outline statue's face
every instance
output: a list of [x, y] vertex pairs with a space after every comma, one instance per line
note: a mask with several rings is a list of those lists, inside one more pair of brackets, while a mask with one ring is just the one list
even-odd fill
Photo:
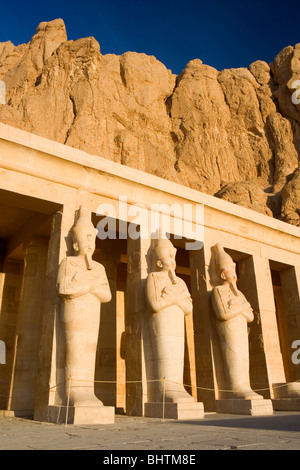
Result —
[[92, 232], [92, 230], [82, 229], [79, 231], [77, 231], [75, 241], [74, 239], [73, 247], [77, 254], [83, 256], [87, 255], [91, 255], [94, 253], [95, 249], [95, 233]]
[[163, 270], [168, 271], [170, 270], [175, 271], [176, 267], [176, 263], [175, 258], [176, 254], [176, 250], [170, 246], [171, 247], [161, 247], [156, 250], [156, 251], [158, 258], [157, 264]]
[[237, 279], [235, 268], [235, 265], [233, 264], [229, 264], [223, 268], [220, 275], [223, 280], [229, 283], [232, 283], [236, 281]]

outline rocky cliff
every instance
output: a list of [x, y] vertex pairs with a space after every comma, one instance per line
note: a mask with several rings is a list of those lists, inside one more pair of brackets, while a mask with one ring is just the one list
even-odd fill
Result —
[[40, 23], [30, 43], [14, 46], [10, 41], [0, 44], [0, 79], [6, 83], [6, 104], [0, 105], [0, 121], [25, 130], [176, 182], [296, 225], [300, 226], [300, 106], [294, 82], [300, 79], [300, 44], [282, 49], [271, 64], [258, 60], [246, 68], [218, 70], [195, 59], [188, 63], [180, 75], [176, 76], [154, 57], [130, 51], [120, 56], [101, 54], [98, 42], [92, 37], [68, 41], [64, 23], [60, 18], [54, 21]]

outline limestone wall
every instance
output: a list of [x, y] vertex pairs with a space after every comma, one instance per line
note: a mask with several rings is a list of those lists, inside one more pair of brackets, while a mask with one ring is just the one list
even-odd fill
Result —
[[[194, 306], [193, 323], [189, 326], [186, 377], [193, 392], [208, 410], [213, 409], [223, 385], [224, 376], [210, 307], [210, 293], [214, 284], [211, 269], [211, 248], [220, 241], [237, 263], [240, 287], [251, 303], [255, 312], [255, 320], [250, 328], [251, 378], [254, 388], [263, 388], [266, 397], [272, 396], [272, 383], [299, 379], [299, 365], [288, 363], [291, 341], [299, 338], [299, 295], [300, 235], [297, 227], [187, 187], [53, 141], [1, 124], [0, 128], [1, 210], [8, 214], [0, 222], [1, 238], [5, 241], [7, 260], [26, 260], [26, 248], [29, 239], [44, 240], [43, 265], [45, 274], [39, 276], [40, 287], [33, 281], [20, 297], [20, 309], [14, 308], [12, 327], [20, 326], [19, 334], [27, 336], [22, 360], [26, 362], [30, 333], [34, 339], [31, 352], [34, 368], [27, 362], [26, 367], [36, 372], [36, 383], [30, 389], [31, 405], [15, 406], [16, 411], [31, 407], [37, 419], [47, 419], [47, 406], [56, 402], [57, 371], [60, 367], [57, 352], [60, 307], [56, 290], [56, 278], [59, 263], [71, 250], [70, 230], [74, 222], [74, 215], [80, 204], [85, 204], [92, 213], [94, 225], [101, 219], [98, 210], [100, 204], [109, 204], [115, 211], [115, 219], [121, 219], [119, 196], [126, 196], [128, 207], [142, 206], [148, 215], [152, 204], [201, 205], [204, 209], [201, 223], [192, 214], [193, 224], [204, 224], [204, 247], [184, 255], [181, 263], [179, 254], [178, 266], [183, 274], [189, 277]], [[150, 238], [133, 240], [128, 237], [124, 239], [97, 240], [97, 260], [105, 265], [113, 293], [113, 301], [104, 313], [99, 345], [96, 379], [109, 382], [104, 388], [100, 383], [97, 392], [108, 403], [124, 409], [129, 414], [141, 415], [148, 395], [147, 370], [147, 342], [144, 288], [149, 266]], [[13, 376], [18, 389], [22, 390], [22, 376], [10, 358], [8, 371], [0, 376], [7, 390], [8, 376]], [[282, 312], [278, 318], [275, 291], [278, 286], [281, 290]], [[37, 265], [31, 255], [26, 265], [32, 275], [39, 271], [29, 268]], [[2, 301], [0, 325], [7, 324], [4, 301]], [[18, 285], [29, 283], [28, 277], [19, 275]], [[185, 247], [183, 239], [176, 242], [181, 250]], [[127, 269], [120, 274], [120, 264], [127, 265]], [[39, 299], [29, 295], [32, 289]], [[135, 220], [136, 214], [130, 213], [131, 220]], [[21, 344], [18, 351], [22, 355]]]

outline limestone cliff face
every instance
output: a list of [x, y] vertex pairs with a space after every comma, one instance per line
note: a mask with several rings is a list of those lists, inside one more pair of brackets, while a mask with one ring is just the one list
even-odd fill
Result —
[[300, 44], [282, 49], [271, 64], [258, 60], [246, 68], [217, 70], [196, 59], [188, 63], [180, 75], [176, 76], [154, 57], [127, 51], [123, 56], [101, 55], [99, 43], [91, 37], [68, 42], [63, 21], [59, 19], [46, 23], [41, 23], [29, 44], [15, 46], [10, 42], [0, 43], [0, 79], [6, 83], [7, 97], [5, 105], [0, 105], [0, 121], [8, 124], [88, 152], [159, 176], [300, 226], [300, 106], [295, 99], [295, 81], [300, 79]]

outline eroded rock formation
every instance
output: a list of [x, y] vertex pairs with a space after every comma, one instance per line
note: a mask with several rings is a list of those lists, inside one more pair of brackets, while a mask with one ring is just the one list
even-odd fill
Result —
[[176, 76], [154, 57], [132, 52], [117, 56], [112, 54], [102, 55], [97, 41], [92, 37], [68, 41], [64, 23], [61, 19], [41, 23], [29, 44], [15, 46], [10, 42], [0, 43], [0, 79], [5, 82], [7, 91], [6, 104], [0, 105], [0, 121], [8, 124], [108, 159], [148, 172], [300, 226], [300, 104], [294, 103], [292, 98], [295, 93], [295, 81], [300, 79], [300, 44], [288, 46], [279, 53], [271, 64], [258, 60], [246, 68], [218, 70], [195, 59], [188, 63], [180, 75]]

